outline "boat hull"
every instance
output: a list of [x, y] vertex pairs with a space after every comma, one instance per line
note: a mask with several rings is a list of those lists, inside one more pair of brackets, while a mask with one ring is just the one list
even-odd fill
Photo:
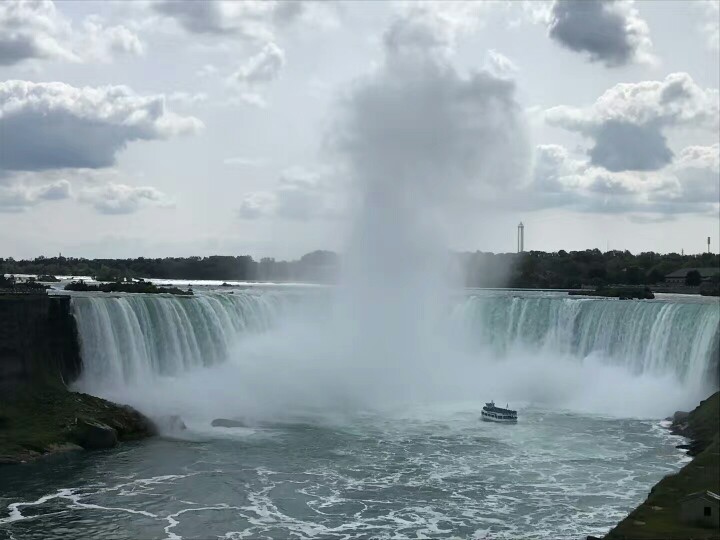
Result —
[[502, 419], [496, 418], [485, 414], [485, 413], [481, 413], [481, 420], [489, 422], [515, 424], [517, 423], [517, 418], [509, 419]]
[[494, 422], [498, 424], [517, 424], [517, 418], [515, 418], [511, 420], [504, 419], [502, 420], [498, 418], [494, 418], [491, 416], [487, 416], [483, 415], [479, 418], [485, 422]]

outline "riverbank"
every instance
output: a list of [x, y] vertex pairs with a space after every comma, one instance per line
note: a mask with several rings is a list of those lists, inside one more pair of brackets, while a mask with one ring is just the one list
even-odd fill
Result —
[[113, 447], [119, 442], [135, 440], [151, 436], [155, 433], [154, 427], [148, 419], [132, 408], [120, 405], [89, 395], [70, 391], [58, 385], [25, 386], [16, 399], [9, 401], [0, 401], [0, 464], [16, 464], [34, 460], [50, 454], [67, 451], [96, 449]]
[[720, 529], [698, 528], [680, 521], [680, 501], [689, 494], [704, 491], [720, 492], [720, 392], [716, 392], [690, 413], [675, 413], [671, 429], [673, 433], [687, 437], [691, 440], [686, 447], [689, 455], [695, 456], [693, 460], [685, 465], [678, 473], [665, 477], [652, 488], [648, 498], [605, 536], [606, 540], [656, 539], [661, 540], [693, 539], [699, 540], [720, 538]]

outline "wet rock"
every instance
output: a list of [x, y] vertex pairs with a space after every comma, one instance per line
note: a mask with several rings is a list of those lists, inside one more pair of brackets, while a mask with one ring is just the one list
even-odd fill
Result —
[[686, 422], [689, 416], [689, 412], [681, 411], [676, 411], [673, 415], [672, 420], [673, 422], [678, 424]]
[[100, 422], [93, 420], [78, 418], [73, 433], [73, 437], [82, 448], [87, 449], [104, 449], [111, 448], [117, 445], [118, 441], [117, 432], [114, 428]]
[[247, 427], [246, 423], [240, 420], [229, 419], [221, 418], [217, 418], [212, 421], [211, 424], [214, 427], [224, 427], [228, 428], [239, 427]]

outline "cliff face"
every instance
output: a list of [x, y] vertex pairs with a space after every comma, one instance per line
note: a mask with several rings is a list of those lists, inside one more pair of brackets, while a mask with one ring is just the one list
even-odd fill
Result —
[[11, 294], [0, 296], [0, 398], [13, 398], [22, 388], [31, 383], [68, 384], [79, 376], [81, 369], [81, 361], [75, 321], [70, 311], [70, 296], [48, 296], [44, 294]]

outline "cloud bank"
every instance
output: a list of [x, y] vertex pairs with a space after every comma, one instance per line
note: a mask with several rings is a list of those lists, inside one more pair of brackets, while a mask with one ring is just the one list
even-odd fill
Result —
[[59, 168], [95, 168], [111, 166], [115, 163], [116, 155], [131, 141], [162, 139], [183, 134], [195, 133], [203, 127], [198, 118], [174, 114], [166, 109], [164, 95], [141, 96], [124, 86], [86, 87], [78, 88], [60, 82], [40, 83], [17, 80], [0, 82], [0, 170], [41, 170]]

